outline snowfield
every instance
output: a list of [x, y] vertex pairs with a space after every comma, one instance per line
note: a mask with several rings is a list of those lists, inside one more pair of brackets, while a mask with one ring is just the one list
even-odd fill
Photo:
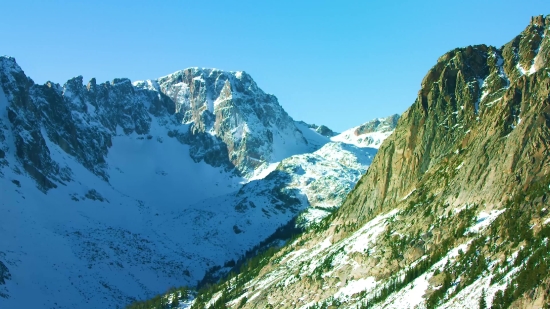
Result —
[[[22, 71], [12, 58], [0, 58], [0, 95], [0, 261], [9, 271], [5, 284], [0, 283], [0, 308], [19, 308], [23, 302], [27, 308], [115, 308], [165, 292], [170, 286], [195, 285], [209, 268], [237, 258], [302, 212], [303, 225], [318, 220], [337, 208], [368, 167], [376, 151], [374, 147], [356, 146], [346, 140], [335, 142], [304, 125], [293, 121], [282, 109], [276, 110], [271, 119], [258, 118], [268, 106], [244, 100], [246, 95], [270, 98], [273, 109], [279, 108], [274, 97], [263, 93], [245, 73], [225, 73], [214, 70], [189, 69], [194, 74], [203, 74], [193, 80], [208, 85], [199, 93], [209, 114], [220, 108], [237, 108], [239, 113], [234, 131], [228, 130], [238, 143], [273, 132], [272, 143], [261, 143], [262, 157], [258, 164], [243, 160], [243, 174], [228, 168], [222, 156], [206, 164], [205, 159], [220, 155], [213, 150], [225, 145], [220, 141], [222, 132], [207, 126], [208, 139], [189, 142], [181, 136], [198, 124], [186, 114], [182, 122], [161, 111], [170, 99], [160, 91], [174, 95], [176, 107], [184, 110], [191, 104], [188, 84], [174, 80], [189, 73], [181, 71], [160, 79], [133, 83], [123, 78], [103, 86], [120, 92], [125, 101], [103, 106], [90, 104], [80, 91], [86, 91], [78, 77], [66, 85], [32, 86], [28, 101], [43, 108], [51, 104], [40, 96], [42, 92], [51, 91], [60, 94], [61, 102], [70, 106], [67, 122], [75, 128], [52, 127], [51, 115], [37, 120], [31, 109], [24, 109], [14, 105], [13, 99]], [[30, 161], [55, 185], [46, 189], [24, 167]], [[36, 145], [43, 139], [38, 161], [33, 156], [21, 158], [18, 148]], [[227, 106], [229, 97], [213, 96], [228, 87], [239, 88], [241, 83], [248, 88], [242, 93], [234, 91], [230, 94], [236, 106]], [[24, 122], [16, 127], [7, 115], [12, 110]], [[81, 152], [65, 141], [74, 138], [87, 148]], [[102, 144], [109, 145], [104, 155], [95, 153]]]

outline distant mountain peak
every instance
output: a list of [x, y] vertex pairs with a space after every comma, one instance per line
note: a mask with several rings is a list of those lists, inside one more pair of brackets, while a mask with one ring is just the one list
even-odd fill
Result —
[[338, 134], [326, 126], [324, 125], [309, 124], [303, 121], [296, 121], [299, 123], [305, 126], [326, 137], [330, 137], [329, 138], [334, 136]]
[[391, 135], [396, 126], [400, 116], [395, 114], [384, 118], [377, 118], [358, 126], [345, 131], [331, 138], [332, 141], [338, 141], [346, 143], [350, 143], [360, 147], [379, 148], [384, 140]]
[[377, 132], [384, 133], [389, 132], [394, 130], [400, 117], [397, 113], [388, 117], [382, 118], [377, 118], [373, 120], [361, 125], [356, 128], [354, 133], [358, 136], [363, 134]]
[[[250, 75], [243, 71], [227, 72], [215, 69], [189, 68], [171, 74], [152, 81], [134, 82], [134, 86], [159, 92], [174, 102], [176, 116], [185, 124], [191, 124], [191, 131], [195, 137], [183, 138], [189, 141], [198, 138], [203, 141], [210, 136], [216, 136], [211, 142], [227, 149], [229, 160], [242, 175], [249, 175], [259, 166], [279, 161], [290, 155], [313, 150], [296, 127], [292, 119], [279, 104], [275, 96], [264, 93], [257, 85]], [[212, 153], [209, 149], [198, 146], [191, 148], [195, 159], [210, 158]], [[183, 132], [175, 133], [181, 136]]]

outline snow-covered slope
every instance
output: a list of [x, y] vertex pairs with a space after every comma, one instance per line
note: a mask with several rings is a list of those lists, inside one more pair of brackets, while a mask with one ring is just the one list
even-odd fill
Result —
[[[377, 151], [377, 147], [370, 147], [368, 143], [361, 143], [357, 145], [356, 140], [346, 139], [342, 141], [329, 141], [329, 138], [319, 133], [315, 127], [311, 127], [302, 122], [297, 122], [297, 125], [310, 145], [323, 145], [320, 149], [310, 153], [295, 155], [265, 167], [253, 180], [261, 179], [261, 181], [252, 181], [245, 185], [236, 197], [234, 204], [245, 205], [248, 200], [254, 200], [261, 205], [265, 216], [269, 217], [274, 214], [287, 213], [294, 215], [301, 213], [298, 222], [306, 226], [313, 222], [317, 222], [339, 207], [347, 195], [367, 169]], [[381, 128], [382, 132], [375, 130], [361, 134], [355, 138], [366, 139], [375, 134], [380, 134], [379, 142], [391, 134], [391, 129], [396, 127], [394, 123]], [[285, 210], [273, 202], [278, 200], [280, 205], [286, 204]], [[377, 119], [366, 123], [363, 126], [380, 121]], [[287, 205], [293, 205], [290, 209]]]
[[366, 171], [376, 152], [376, 149], [337, 142], [329, 142], [320, 149], [311, 153], [292, 156], [277, 164], [270, 165], [254, 179], [250, 179], [238, 191], [206, 199], [172, 213], [173, 218], [166, 223], [164, 228], [177, 233], [190, 233], [188, 238], [179, 241], [187, 248], [195, 248], [198, 252], [207, 248], [213, 253], [215, 263], [203, 264], [203, 269], [209, 266], [222, 264], [228, 260], [238, 258], [244, 253], [272, 234], [275, 230], [299, 215], [297, 219], [300, 226], [307, 226], [320, 220], [338, 208], [360, 178]]
[[[270, 291], [269, 301], [291, 308], [321, 308], [331, 306], [350, 308], [426, 308], [426, 298], [441, 285], [441, 273], [449, 272], [453, 267], [459, 267], [464, 258], [465, 251], [468, 255], [472, 240], [467, 240], [446, 252], [439, 259], [429, 261], [429, 256], [422, 256], [399, 272], [389, 275], [391, 280], [381, 279], [382, 272], [372, 270], [376, 267], [372, 262], [366, 264], [361, 255], [391, 257], [386, 246], [390, 236], [399, 246], [403, 236], [390, 230], [404, 215], [403, 211], [396, 209], [388, 213], [383, 213], [373, 218], [365, 225], [344, 239], [339, 241], [330, 236], [320, 240], [314, 246], [302, 246], [308, 239], [303, 237], [286, 247], [272, 258], [276, 261], [269, 272], [263, 272], [257, 277], [245, 283], [239, 296], [227, 303], [227, 307], [237, 307], [245, 297], [249, 303], [264, 299], [265, 290]], [[477, 308], [483, 290], [491, 297], [505, 286], [501, 284], [490, 286], [491, 278], [479, 278], [460, 293], [449, 293], [452, 297], [441, 308]], [[480, 213], [472, 227], [475, 231], [472, 236], [484, 230], [505, 211], [501, 210], [489, 213]], [[453, 220], [452, 216], [468, 216], [468, 207], [464, 206], [442, 221]], [[298, 287], [300, 280], [314, 282], [306, 291]], [[404, 257], [404, 262], [409, 262], [411, 252], [400, 252]], [[422, 266], [423, 262], [434, 263], [429, 267]], [[221, 297], [219, 293], [213, 295], [212, 300]], [[316, 301], [320, 295], [324, 301]], [[495, 268], [494, 262], [489, 268]], [[517, 271], [518, 267], [511, 271]]]
[[126, 79], [116, 79], [109, 83], [97, 84], [93, 79], [84, 86], [81, 77], [72, 79], [62, 86], [54, 83], [36, 85], [10, 57], [0, 57], [0, 240], [0, 308], [24, 307], [87, 308], [111, 308], [165, 291], [170, 286], [194, 285], [208, 268], [239, 256], [310, 206], [320, 211], [303, 217], [307, 221], [322, 216], [340, 205], [342, 200], [369, 165], [375, 150], [336, 142], [310, 128], [292, 120], [280, 106], [274, 96], [263, 93], [246, 73], [201, 69], [186, 69], [159, 79], [132, 83]]
[[378, 118], [356, 127], [352, 128], [332, 137], [331, 140], [353, 144], [357, 146], [369, 147], [378, 149], [384, 140], [392, 133], [396, 126], [400, 115], [396, 114], [385, 118]]
[[347, 195], [367, 169], [376, 153], [376, 149], [367, 147], [358, 147], [354, 145], [337, 142], [329, 142], [317, 151], [309, 154], [296, 155], [282, 161], [277, 170], [285, 171], [291, 178], [285, 187], [290, 189], [294, 189], [306, 196], [309, 205], [298, 220], [308, 226], [312, 222], [317, 222], [339, 207]]
[[[153, 126], [151, 131], [152, 139], [141, 139], [137, 134], [114, 136], [108, 159], [110, 184], [92, 173], [56, 145], [46, 140], [53, 161], [71, 170], [73, 180], [43, 193], [17, 163], [12, 153], [7, 152], [8, 166], [2, 169], [0, 180], [0, 214], [0, 226], [2, 230], [0, 241], [0, 255], [10, 272], [12, 278], [6, 281], [5, 290], [9, 298], [0, 300], [7, 308], [15, 308], [24, 299], [24, 307], [89, 308], [110, 308], [115, 303], [129, 303], [134, 296], [156, 294], [169, 286], [193, 283], [203, 275], [205, 266], [223, 259], [212, 261], [211, 252], [183, 246], [179, 238], [186, 239], [189, 232], [184, 229], [171, 231], [165, 227], [173, 218], [167, 214], [173, 209], [184, 209], [191, 203], [238, 189], [241, 179], [203, 162], [195, 163], [188, 156], [179, 158], [174, 153], [187, 153], [189, 147], [158, 133]], [[27, 298], [29, 291], [36, 297]]]

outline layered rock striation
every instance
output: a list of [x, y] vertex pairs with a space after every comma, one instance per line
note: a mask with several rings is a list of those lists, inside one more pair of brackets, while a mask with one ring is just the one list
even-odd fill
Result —
[[479, 45], [455, 49], [440, 57], [424, 78], [415, 101], [398, 121], [394, 133], [382, 143], [370, 167], [337, 211], [280, 250], [251, 261], [240, 274], [208, 290], [200, 291], [193, 308], [224, 306], [234, 308], [327, 308], [331, 307], [364, 308], [463, 308], [467, 307], [522, 308], [542, 307], [550, 302], [548, 267], [550, 263], [547, 253], [550, 234], [548, 203], [550, 188], [550, 82], [549, 52], [550, 16], [535, 16], [523, 32], [501, 48]]

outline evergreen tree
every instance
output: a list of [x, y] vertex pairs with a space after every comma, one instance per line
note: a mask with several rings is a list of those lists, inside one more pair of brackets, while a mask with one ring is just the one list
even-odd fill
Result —
[[484, 288], [482, 291], [482, 293], [479, 302], [479, 309], [485, 309], [487, 308], [487, 304], [485, 298], [486, 300], [486, 292]]
[[172, 295], [174, 295], [171, 302], [171, 308], [177, 308], [179, 305], [178, 294], [180, 293], [176, 292]]
[[500, 290], [496, 292], [494, 297], [493, 300], [492, 308], [497, 309], [503, 308], [505, 307], [504, 300], [503, 292]]

